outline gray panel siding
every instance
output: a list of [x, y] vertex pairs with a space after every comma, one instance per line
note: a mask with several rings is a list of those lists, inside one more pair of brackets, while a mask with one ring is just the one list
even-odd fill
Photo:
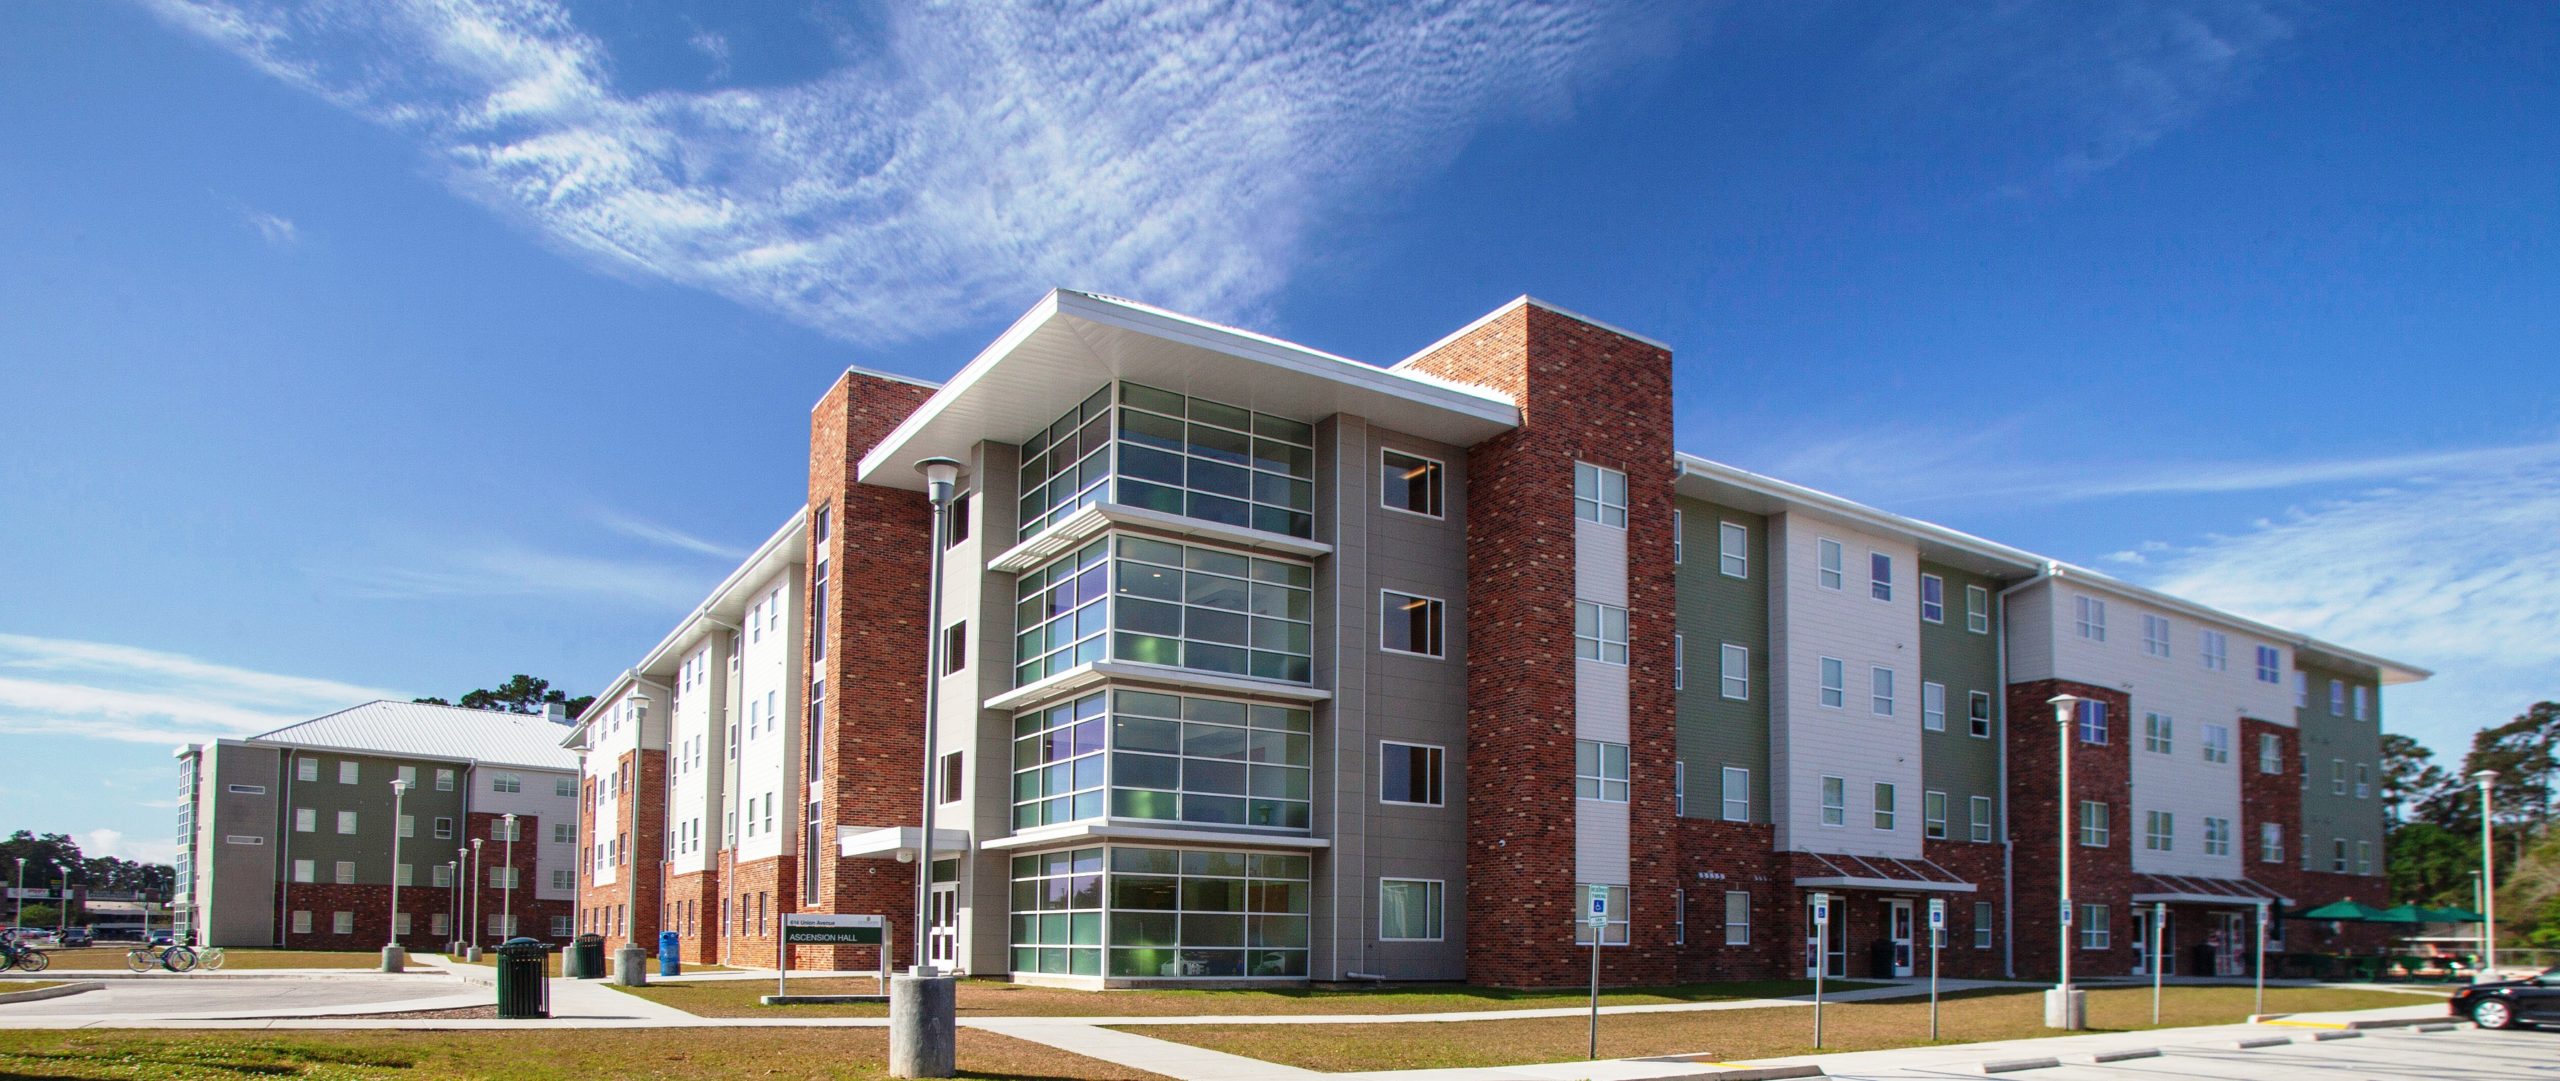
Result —
[[[282, 856], [276, 813], [280, 798], [279, 753], [268, 749], [216, 744], [205, 747], [208, 764], [199, 793], [199, 820], [210, 819], [209, 844], [201, 848], [197, 864], [198, 894], [206, 908], [201, 918], [206, 944], [228, 946], [264, 946], [274, 944], [277, 927], [275, 884], [281, 877], [277, 862]], [[229, 845], [223, 838], [232, 834], [265, 838], [262, 845]], [[228, 793], [230, 783], [264, 787], [265, 795], [244, 795]]]
[[[1769, 822], [1770, 746], [1770, 702], [1777, 689], [1770, 678], [1769, 582], [1776, 569], [1768, 558], [1767, 523], [1764, 517], [1681, 496], [1682, 560], [1675, 573], [1678, 590], [1677, 628], [1682, 637], [1684, 680], [1677, 697], [1677, 754], [1686, 774], [1684, 814], [1691, 817], [1720, 818], [1722, 770], [1728, 766], [1749, 769], [1752, 775], [1751, 821]], [[1723, 698], [1720, 682], [1721, 647], [1728, 642], [1750, 649], [1750, 687], [1747, 701]], [[1719, 531], [1722, 521], [1743, 525], [1749, 532], [1747, 577], [1735, 579], [1720, 572]]]
[[[1945, 580], [1946, 617], [1943, 623], [1920, 622], [1922, 680], [1945, 686], [1947, 719], [1944, 731], [1922, 731], [1923, 789], [1948, 794], [1948, 840], [1968, 840], [1969, 797], [1986, 796], [1994, 800], [1993, 838], [1999, 838], [1999, 699], [1996, 636], [1988, 629], [1978, 634], [1965, 629], [1965, 586], [1979, 586], [1995, 596], [2001, 587], [1996, 581], [1925, 561], [1920, 564], [1920, 573]], [[1967, 714], [1969, 691], [1992, 695], [1992, 728], [1990, 738], [1972, 737]]]
[[[2299, 854], [2310, 856], [2309, 869], [2331, 872], [2335, 839], [2348, 841], [2348, 872], [2354, 872], [2354, 845], [2361, 840], [2372, 846], [2372, 872], [2378, 876], [2384, 871], [2384, 806], [2380, 790], [2381, 695], [2373, 681], [2350, 674], [2296, 662], [2310, 680], [2309, 693], [2296, 713], [2301, 751], [2308, 758], [2308, 783], [2302, 792], [2302, 837], [2297, 840]], [[2352, 688], [2362, 685], [2372, 700], [2370, 720], [2358, 721], [2352, 717]], [[2347, 709], [2331, 714], [2328, 685], [2332, 679], [2343, 681], [2350, 689]], [[2360, 763], [2368, 768], [2369, 798], [2354, 798], [2355, 767]], [[2332, 761], [2343, 761], [2346, 795], [2334, 795], [2331, 780]], [[2244, 753], [2254, 757], [2256, 748], [2235, 748], [2235, 758]]]
[[[457, 764], [347, 755], [324, 752], [299, 752], [299, 756], [320, 761], [318, 780], [293, 782], [290, 805], [281, 817], [285, 830], [292, 830], [294, 809], [309, 808], [315, 812], [315, 830], [290, 836], [291, 859], [317, 860], [316, 881], [331, 882], [335, 861], [353, 861], [357, 884], [388, 885], [393, 875], [394, 800], [391, 785], [399, 765], [415, 766], [418, 782], [400, 802], [400, 813], [416, 818], [416, 837], [400, 839], [400, 859], [415, 866], [415, 881], [422, 884], [430, 880], [429, 864], [451, 861], [463, 830], [464, 787], [473, 780], [485, 786], [493, 774], [505, 772], [522, 778], [528, 794], [538, 785], [549, 786], [559, 774], [487, 767], [474, 771]], [[456, 770], [456, 790], [442, 793], [434, 789], [434, 769]], [[457, 840], [438, 840], [432, 837], [435, 817], [452, 817]], [[356, 811], [356, 834], [338, 834], [335, 817], [339, 811]], [[358, 762], [358, 783], [338, 783], [339, 762]], [[549, 821], [530, 826], [519, 844], [536, 845], [534, 829], [549, 833]], [[290, 862], [280, 864], [278, 879], [290, 877]]]

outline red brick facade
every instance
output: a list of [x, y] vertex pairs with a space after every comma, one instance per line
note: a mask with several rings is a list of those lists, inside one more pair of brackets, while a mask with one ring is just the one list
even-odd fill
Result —
[[1661, 983], [1675, 974], [1673, 891], [1682, 887], [1673, 807], [1674, 709], [1670, 662], [1676, 611], [1669, 525], [1673, 461], [1669, 351], [1535, 305], [1521, 303], [1412, 362], [1415, 370], [1508, 393], [1522, 410], [1522, 426], [1471, 448], [1468, 459], [1469, 771], [1504, 783], [1476, 788], [1469, 804], [1468, 981], [1504, 985], [1560, 984], [1587, 978], [1587, 951], [1575, 948], [1575, 659], [1573, 629], [1575, 562], [1574, 474], [1577, 461], [1623, 471], [1628, 477], [1631, 817], [1631, 947], [1603, 951], [1603, 982]]
[[[2106, 904], [2110, 927], [2108, 949], [2081, 949], [2075, 924], [2071, 963], [2074, 977], [2129, 974], [2134, 957], [2129, 916], [2135, 885], [2130, 863], [2134, 827], [2130, 805], [2129, 696], [2121, 691], [2055, 679], [2012, 684], [2008, 689], [2009, 823], [2016, 880], [2014, 924], [2015, 976], [2024, 979], [2049, 979], [2058, 975], [2059, 842], [2070, 844], [2074, 905]], [[2057, 726], [2048, 699], [2064, 693], [2108, 703], [2108, 741], [2102, 745], [2081, 741], [2075, 719], [2069, 735], [2074, 803], [2099, 802], [2107, 805], [2109, 830], [2104, 846], [2081, 845], [2077, 834], [2081, 818], [2075, 806], [2071, 835], [2059, 836]]]
[[[618, 801], [616, 822], [599, 824], [589, 819], [598, 802], [595, 776], [581, 780], [581, 832], [577, 931], [603, 935], [608, 956], [631, 940], [636, 915], [637, 943], [654, 954], [660, 929], [666, 820], [666, 752], [645, 749], [621, 755], [615, 767], [626, 780]], [[627, 854], [618, 861], [616, 882], [598, 886], [593, 880], [593, 854], [609, 838], [617, 838]]]
[[686, 964], [717, 964], [720, 947], [721, 875], [717, 870], [671, 875], [666, 889], [667, 899], [661, 913], [662, 926], [679, 934], [679, 958]]

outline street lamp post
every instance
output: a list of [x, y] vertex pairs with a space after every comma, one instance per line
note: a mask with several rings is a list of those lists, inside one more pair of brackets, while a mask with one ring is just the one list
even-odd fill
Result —
[[455, 860], [449, 862], [450, 877], [449, 917], [452, 924], [449, 928], [450, 947], [456, 956], [467, 955], [468, 928], [464, 921], [463, 891], [467, 876], [467, 863], [469, 849], [458, 845]]
[[899, 1078], [950, 1077], [955, 1073], [956, 1027], [956, 981], [936, 970], [931, 960], [931, 889], [935, 824], [938, 685], [942, 668], [941, 592], [943, 552], [961, 462], [945, 457], [932, 457], [915, 464], [926, 480], [931, 519], [928, 559], [928, 609], [921, 786], [922, 808], [917, 853], [915, 964], [907, 975], [896, 977], [891, 983], [890, 1075]]
[[67, 929], [68, 912], [71, 905], [71, 896], [68, 889], [70, 866], [57, 861], [55, 865], [58, 873], [57, 906], [57, 940]]
[[[622, 905], [622, 919], [625, 942], [615, 953], [613, 980], [619, 986], [646, 986], [649, 952], [639, 939], [638, 875], [642, 872], [640, 862], [633, 860], [625, 863], [625, 869], [618, 873], [617, 883], [624, 891], [627, 903]], [[628, 699], [635, 727], [645, 729], [647, 713], [655, 701], [646, 691], [635, 689]], [[636, 810], [636, 804], [632, 804], [633, 833], [637, 834], [640, 820]], [[782, 951], [777, 951], [777, 966], [782, 963]]]
[[2484, 769], [2471, 775], [2478, 786], [2481, 798], [2482, 836], [2481, 899], [2482, 903], [2484, 963], [2480, 971], [2480, 978], [2493, 981], [2497, 978], [2493, 811], [2493, 786], [2500, 775], [2497, 771]]
[[400, 826], [405, 794], [410, 782], [395, 778], [391, 783], [395, 798], [390, 901], [386, 943], [381, 954], [381, 971], [395, 973], [403, 971], [405, 966], [405, 954], [399, 942], [400, 907], [399, 903], [401, 840]]
[[483, 932], [480, 917], [482, 886], [480, 879], [484, 865], [482, 854], [485, 838], [473, 838], [471, 842], [471, 860], [472, 872], [469, 893], [471, 915], [469, 939], [473, 944], [469, 949], [467, 959], [475, 962], [480, 956], [481, 948], [478, 944]]
[[2063, 693], [2047, 700], [2054, 710], [2059, 768], [2058, 809], [2058, 947], [2059, 977], [2057, 985], [2046, 996], [2045, 1027], [2076, 1031], [2084, 1027], [2084, 995], [2071, 986], [2071, 954], [2074, 911], [2071, 886], [2072, 825], [2071, 754], [2071, 723], [2081, 698]]
[[512, 922], [511, 899], [517, 871], [512, 862], [512, 847], [515, 841], [518, 821], [516, 814], [508, 813], [500, 817], [506, 829], [506, 835], [502, 865], [508, 872], [502, 887], [502, 923], [509, 938], [516, 937], [516, 929]]
[[15, 911], [12, 922], [12, 928], [23, 928], [23, 899], [25, 866], [27, 861], [25, 857], [16, 857], [17, 871], [14, 893], [15, 901]]

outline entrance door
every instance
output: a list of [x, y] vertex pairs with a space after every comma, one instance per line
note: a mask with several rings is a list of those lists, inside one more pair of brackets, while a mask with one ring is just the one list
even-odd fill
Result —
[[956, 970], [957, 882], [937, 882], [932, 885], [929, 898], [930, 925], [928, 939], [930, 962], [936, 969], [947, 972]]
[[1891, 943], [1892, 976], [1899, 978], [1914, 976], [1914, 948], [1915, 944], [1914, 903], [1908, 899], [1888, 901], [1888, 937]]
[[1805, 957], [1803, 970], [1806, 978], [1815, 976], [1815, 959], [1818, 953], [1826, 959], [1825, 971], [1829, 978], [1845, 978], [1847, 949], [1847, 908], [1841, 895], [1835, 893], [1831, 899], [1831, 919], [1828, 925], [1828, 943], [1817, 943], [1815, 939], [1811, 899], [1807, 898], [1805, 933]]
[[2214, 913], [2214, 936], [2216, 975], [2227, 977], [2247, 974], [2246, 959], [2249, 937], [2247, 920], [2242, 913], [2224, 911]]
[[[2136, 954], [2132, 975], [2150, 976], [2155, 953], [2151, 938], [2153, 915], [2148, 905], [2135, 905], [2136, 918], [2133, 922], [2133, 938]], [[2177, 973], [2177, 953], [2173, 945], [2158, 954], [2163, 976]], [[2161, 916], [2162, 940], [2173, 944], [2177, 941], [2174, 932], [2174, 912]]]

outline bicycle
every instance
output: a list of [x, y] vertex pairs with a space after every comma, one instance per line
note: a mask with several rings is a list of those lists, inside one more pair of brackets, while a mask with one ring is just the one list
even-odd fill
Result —
[[49, 966], [49, 957], [46, 952], [18, 943], [12, 938], [0, 939], [0, 972], [13, 967], [32, 973], [45, 971]]
[[194, 968], [204, 971], [221, 971], [225, 960], [225, 953], [222, 947], [191, 947], [195, 956]]
[[197, 959], [194, 951], [184, 946], [173, 945], [166, 947], [141, 947], [128, 952], [126, 958], [127, 968], [136, 973], [145, 973], [156, 966], [171, 972], [182, 973], [192, 970], [195, 966]]

